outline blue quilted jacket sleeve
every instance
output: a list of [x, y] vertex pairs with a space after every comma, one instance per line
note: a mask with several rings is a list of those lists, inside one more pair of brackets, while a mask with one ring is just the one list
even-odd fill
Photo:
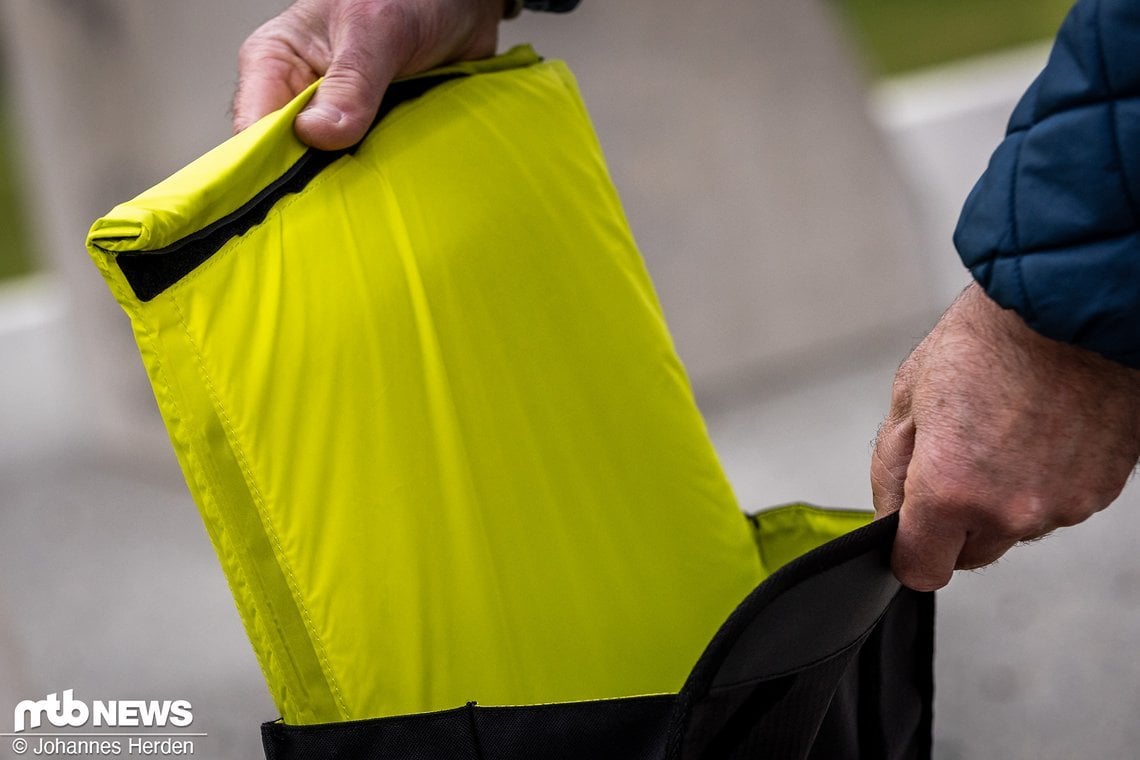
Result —
[[1005, 138], [966, 201], [954, 236], [960, 255], [976, 279], [996, 302], [1019, 313], [1032, 328], [1048, 337], [1091, 349], [1129, 366], [1140, 369], [1140, 0], [1079, 0], [1063, 24], [1048, 63], [1013, 112]]

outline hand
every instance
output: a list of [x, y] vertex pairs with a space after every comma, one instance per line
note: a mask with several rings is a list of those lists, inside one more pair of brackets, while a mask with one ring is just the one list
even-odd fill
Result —
[[319, 77], [326, 77], [311, 101], [295, 120], [295, 131], [302, 141], [318, 149], [333, 150], [351, 146], [362, 138], [375, 117], [384, 90], [395, 77], [425, 70], [446, 62], [493, 56], [497, 43], [497, 29], [504, 10], [503, 0], [299, 0], [255, 31], [241, 46], [239, 57], [239, 80], [233, 106], [233, 131], [241, 131], [266, 114], [281, 107]]
[[1047, 339], [1030, 329], [1015, 313], [1001, 309], [976, 285], [969, 286], [899, 369], [894, 382], [890, 412], [877, 438], [871, 466], [873, 497], [878, 516], [902, 509], [892, 562], [900, 582], [916, 590], [933, 590], [948, 584], [954, 569], [976, 568], [992, 563], [1017, 542], [1038, 538], [1059, 527], [1077, 524], [1110, 504], [1119, 495], [1140, 458], [1140, 373], [1086, 350]]

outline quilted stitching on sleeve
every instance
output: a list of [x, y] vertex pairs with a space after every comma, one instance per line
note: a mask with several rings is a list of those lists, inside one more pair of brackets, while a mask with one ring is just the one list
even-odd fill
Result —
[[1140, 4], [1132, 0], [1080, 0], [1065, 20], [1047, 65], [1012, 114], [1006, 137], [993, 154], [988, 168], [967, 198], [954, 238], [960, 254], [980, 284], [1002, 306], [1016, 310], [1030, 326], [1046, 336], [1088, 348], [1133, 367], [1140, 367], [1140, 114]]

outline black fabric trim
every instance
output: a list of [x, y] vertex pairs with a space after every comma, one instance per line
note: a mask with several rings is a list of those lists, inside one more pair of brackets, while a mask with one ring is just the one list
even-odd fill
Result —
[[577, 7], [579, 0], [525, 0], [524, 7], [529, 10], [561, 13], [568, 12]]
[[665, 695], [559, 704], [498, 707], [481, 707], [473, 703], [448, 711], [311, 726], [291, 726], [278, 722], [262, 724], [262, 737], [267, 760], [328, 760], [335, 757], [356, 760], [567, 760], [660, 760], [667, 723], [674, 703], [674, 695]]
[[[357, 146], [337, 151], [322, 151], [310, 148], [280, 177], [239, 208], [216, 222], [163, 248], [149, 251], [118, 253], [115, 259], [139, 301], [150, 301], [183, 278], [207, 260], [229, 240], [245, 233], [263, 221], [274, 205], [284, 197], [302, 191], [319, 173], [341, 157], [353, 154]], [[386, 91], [370, 131], [397, 106], [415, 99], [441, 84], [468, 75], [461, 73], [450, 73], [405, 80], [391, 84]]]

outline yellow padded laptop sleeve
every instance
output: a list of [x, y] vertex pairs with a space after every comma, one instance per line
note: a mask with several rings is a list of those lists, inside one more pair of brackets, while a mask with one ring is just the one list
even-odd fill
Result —
[[[449, 708], [474, 699], [485, 705], [557, 702], [676, 691], [719, 624], [768, 571], [717, 461], [569, 70], [522, 47], [489, 61], [453, 66], [393, 85], [376, 126], [356, 149], [332, 154], [309, 150], [295, 139], [291, 122], [312, 90], [94, 224], [87, 248], [131, 322], [165, 422], [277, 705], [287, 724], [321, 723]], [[791, 556], [853, 526], [849, 516], [783, 542]]]

